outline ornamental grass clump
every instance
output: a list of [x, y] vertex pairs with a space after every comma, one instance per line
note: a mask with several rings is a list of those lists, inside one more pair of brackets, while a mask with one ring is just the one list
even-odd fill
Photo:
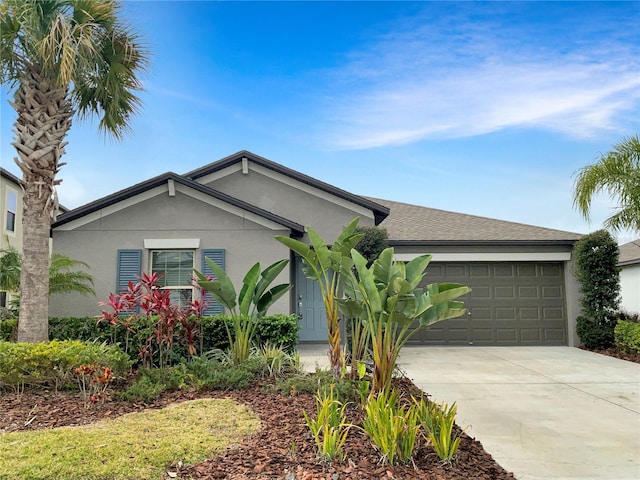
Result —
[[419, 438], [420, 424], [418, 420], [417, 408], [415, 404], [405, 406], [399, 403], [399, 391], [386, 389], [370, 397], [365, 406], [365, 416], [362, 427], [381, 455], [381, 462], [391, 465], [399, 463], [407, 463], [412, 457], [417, 442]]
[[334, 394], [333, 385], [328, 394], [320, 391], [316, 394], [316, 408], [317, 414], [315, 419], [311, 418], [306, 411], [303, 411], [306, 423], [310, 430], [316, 444], [319, 456], [324, 460], [331, 462], [335, 459], [344, 460], [344, 454], [343, 447], [347, 439], [349, 430], [352, 425], [346, 422], [346, 409], [349, 404], [344, 404], [337, 399]]
[[424, 431], [425, 439], [429, 441], [436, 454], [444, 464], [450, 464], [455, 456], [461, 440], [462, 432], [454, 433], [455, 418], [457, 413], [457, 406], [455, 402], [450, 405], [444, 403], [438, 404], [434, 402], [427, 402], [424, 398], [419, 401], [414, 400], [414, 405], [416, 409], [418, 420]]

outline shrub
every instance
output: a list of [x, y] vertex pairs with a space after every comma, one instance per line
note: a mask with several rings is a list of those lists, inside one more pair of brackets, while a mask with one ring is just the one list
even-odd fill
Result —
[[618, 347], [627, 352], [631, 352], [640, 353], [640, 323], [621, 319], [618, 322], [615, 328], [615, 342]]
[[[147, 339], [153, 332], [154, 318], [141, 318], [131, 325], [129, 335], [123, 326], [114, 326], [106, 322], [98, 323], [95, 317], [50, 317], [49, 322], [49, 340], [74, 340], [106, 342], [112, 344], [119, 344], [135, 361], [140, 360], [138, 356], [140, 349], [144, 347]], [[262, 317], [257, 325], [254, 340], [257, 345], [268, 343], [276, 345], [281, 345], [284, 350], [290, 353], [294, 351], [297, 343], [299, 326], [295, 315], [283, 315], [277, 314]], [[197, 344], [201, 354], [217, 349], [224, 350], [228, 349], [229, 343], [225, 322], [231, 322], [231, 317], [227, 315], [216, 315], [202, 318], [200, 326], [201, 334]], [[12, 333], [15, 329], [15, 320], [0, 321], [0, 339], [9, 341]], [[182, 343], [174, 343], [172, 350], [173, 363], [177, 363], [188, 357], [186, 346]], [[177, 325], [176, 329], [179, 333], [182, 325]], [[6, 326], [3, 322], [9, 322]]]
[[0, 320], [0, 341], [8, 341], [6, 342], [14, 341], [16, 337], [17, 327], [17, 319], [7, 319], [5, 320]]
[[78, 341], [52, 341], [47, 343], [37, 343], [33, 344], [25, 343], [0, 342], [0, 388], [10, 387], [19, 389], [26, 385], [43, 386], [58, 388], [69, 383], [74, 369], [82, 365], [96, 363], [110, 369], [116, 377], [124, 375], [130, 368], [131, 362], [127, 355], [117, 346], [97, 343], [85, 343]]
[[614, 340], [614, 330], [616, 322], [616, 313], [619, 305], [620, 279], [619, 275], [620, 269], [617, 265], [619, 253], [618, 245], [611, 235], [605, 230], [599, 230], [583, 237], [574, 246], [575, 268], [574, 274], [580, 284], [582, 312], [578, 318], [576, 330], [583, 344], [590, 349], [602, 349], [610, 347]]

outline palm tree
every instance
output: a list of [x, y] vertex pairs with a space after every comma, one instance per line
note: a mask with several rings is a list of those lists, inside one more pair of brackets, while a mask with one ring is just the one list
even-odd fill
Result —
[[[90, 268], [87, 263], [78, 260], [74, 260], [64, 255], [55, 253], [51, 257], [49, 268], [49, 294], [79, 293], [83, 295], [95, 295], [92, 276], [78, 267]], [[22, 257], [19, 251], [13, 246], [0, 250], [0, 290], [14, 292], [20, 290], [20, 281]]]
[[597, 162], [582, 168], [578, 172], [574, 188], [574, 205], [584, 217], [588, 220], [593, 195], [599, 192], [606, 192], [613, 197], [618, 197], [619, 207], [617, 212], [606, 220], [604, 226], [614, 231], [628, 229], [640, 231], [640, 140], [637, 134], [623, 140], [614, 146], [613, 150], [600, 156]]
[[23, 174], [24, 203], [23, 218], [23, 260], [21, 272], [21, 303], [18, 327], [18, 341], [35, 342], [47, 340], [49, 277], [43, 274], [49, 268], [49, 230], [57, 205], [56, 187], [62, 180], [55, 178], [63, 164], [60, 160], [65, 152], [65, 138], [71, 126], [73, 116], [77, 113], [81, 118], [93, 115], [100, 117], [99, 129], [120, 139], [126, 130], [131, 115], [137, 111], [140, 101], [134, 93], [142, 88], [136, 74], [146, 67], [148, 55], [134, 32], [119, 21], [120, 6], [116, 0], [3, 0], [0, 4], [0, 72], [2, 84], [7, 84], [14, 92], [14, 100], [11, 104], [17, 113], [14, 145], [19, 156], [15, 160]]

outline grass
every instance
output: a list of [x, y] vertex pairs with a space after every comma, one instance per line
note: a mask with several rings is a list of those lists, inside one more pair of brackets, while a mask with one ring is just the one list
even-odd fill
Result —
[[205, 399], [171, 405], [161, 409], [128, 414], [115, 419], [102, 421], [92, 425], [23, 432], [0, 433], [0, 480], [22, 479], [27, 480], [45, 479], [70, 480], [159, 480], [175, 463], [191, 464], [212, 456], [229, 445], [237, 442], [258, 428], [260, 421], [243, 406], [229, 399]]

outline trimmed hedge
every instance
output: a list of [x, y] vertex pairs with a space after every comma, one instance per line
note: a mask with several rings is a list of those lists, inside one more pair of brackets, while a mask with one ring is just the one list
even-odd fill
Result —
[[26, 385], [47, 386], [57, 389], [71, 382], [74, 368], [95, 362], [101, 366], [110, 367], [115, 377], [123, 377], [129, 370], [132, 363], [128, 355], [116, 345], [109, 345], [102, 343], [87, 343], [75, 340], [59, 341], [55, 340], [47, 343], [19, 343], [0, 341], [0, 388], [10, 387], [19, 389]]
[[[126, 328], [119, 326], [115, 327], [105, 322], [98, 323], [96, 318], [90, 317], [81, 318], [75, 317], [66, 317], [62, 318], [50, 317], [49, 322], [49, 340], [72, 340], [105, 342], [109, 344], [119, 344], [136, 361], [139, 349], [144, 346], [147, 338], [153, 334], [153, 326], [149, 320], [144, 320], [137, 324], [132, 325], [132, 331], [127, 335]], [[298, 323], [295, 315], [286, 315], [276, 314], [263, 317], [259, 322], [255, 332], [254, 342], [260, 345], [267, 343], [280, 346], [290, 353], [295, 349], [298, 339]], [[227, 350], [229, 344], [225, 322], [230, 322], [232, 317], [225, 315], [217, 315], [202, 318], [202, 342], [199, 337], [195, 342], [200, 354], [216, 349]], [[9, 341], [15, 339], [16, 320], [5, 320], [0, 322], [0, 340]], [[173, 346], [173, 355], [175, 360], [186, 357], [186, 350], [184, 345], [178, 343]], [[180, 338], [180, 326], [177, 326], [177, 338]]]
[[640, 323], [637, 322], [620, 319], [615, 328], [615, 341], [616, 345], [625, 351], [630, 352], [635, 352], [640, 353]]

